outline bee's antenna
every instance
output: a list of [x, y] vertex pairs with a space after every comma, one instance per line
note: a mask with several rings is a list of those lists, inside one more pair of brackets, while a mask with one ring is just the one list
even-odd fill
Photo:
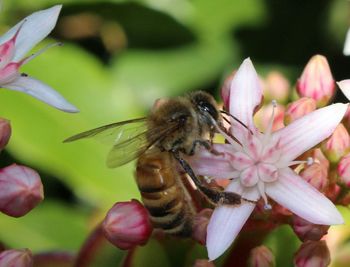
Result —
[[[245, 128], [253, 135], [253, 133], [244, 123], [234, 116], [228, 112], [224, 110], [220, 110], [220, 112], [231, 117], [232, 118], [241, 125]], [[223, 117], [226, 122], [231, 123], [226, 119], [228, 118]]]

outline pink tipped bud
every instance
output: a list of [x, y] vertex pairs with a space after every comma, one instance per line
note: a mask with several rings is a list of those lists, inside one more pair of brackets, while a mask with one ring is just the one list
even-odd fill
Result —
[[350, 188], [350, 153], [349, 153], [341, 159], [337, 167], [337, 171], [339, 176], [339, 181], [345, 185]]
[[289, 94], [290, 84], [288, 80], [279, 72], [275, 71], [272, 71], [267, 75], [265, 79], [263, 88], [264, 92], [264, 99], [265, 103], [270, 102], [275, 99], [278, 103], [283, 103], [287, 102]]
[[327, 188], [324, 193], [328, 199], [329, 198], [333, 203], [336, 203], [341, 192], [341, 187], [337, 184], [333, 183], [335, 184], [330, 184]]
[[316, 108], [316, 102], [314, 99], [307, 97], [303, 97], [289, 104], [285, 113], [284, 123], [287, 125], [299, 118], [315, 110]]
[[8, 120], [1, 118], [0, 119], [0, 150], [2, 150], [7, 144], [10, 138], [11, 134], [11, 128], [10, 123]]
[[275, 265], [275, 258], [271, 250], [265, 246], [262, 245], [251, 250], [249, 260], [249, 266], [252, 267], [274, 267]]
[[30, 168], [19, 165], [13, 164], [9, 166], [0, 170], [0, 211], [10, 216], [17, 217], [23, 216], [30, 211], [42, 201], [44, 197], [43, 186], [40, 177], [37, 172]]
[[[265, 105], [260, 108], [257, 112], [254, 118], [257, 126], [258, 126], [259, 130], [263, 131], [264, 132], [266, 131], [269, 125], [271, 118], [272, 111], [274, 107], [273, 104], [268, 104], [270, 105]], [[285, 110], [284, 106], [277, 104], [274, 111], [275, 112], [273, 120], [272, 129], [272, 131], [276, 131], [284, 127], [284, 116]]]
[[236, 71], [233, 71], [230, 76], [228, 76], [225, 80], [221, 90], [221, 98], [223, 101], [224, 106], [226, 110], [229, 110], [230, 98], [230, 93], [231, 83], [235, 74]]
[[304, 242], [294, 256], [294, 263], [296, 267], [325, 267], [329, 265], [330, 263], [330, 253], [328, 248], [326, 242], [322, 240], [323, 241], [310, 241]]
[[215, 267], [214, 263], [205, 259], [197, 259], [194, 264], [193, 267]]
[[1, 252], [0, 255], [0, 267], [8, 267], [12, 266], [17, 267], [32, 267], [33, 265], [33, 259], [31, 251], [27, 249], [16, 250], [12, 249], [14, 250], [6, 250]]
[[329, 181], [328, 180], [328, 171], [327, 166], [325, 166], [320, 163], [313, 163], [312, 165], [308, 166], [304, 169], [302, 171], [300, 174], [301, 177], [310, 184], [317, 189], [322, 192], [325, 190], [328, 185]]
[[121, 249], [129, 249], [138, 245], [144, 245], [148, 240], [152, 232], [152, 227], [147, 209], [138, 201], [133, 199], [133, 200], [126, 202], [120, 202], [115, 204], [108, 212], [104, 220], [102, 225], [105, 236], [110, 242], [116, 246]]
[[335, 91], [335, 83], [327, 60], [325, 56], [319, 55], [315, 55], [310, 59], [305, 68], [300, 78], [297, 83], [297, 88], [298, 94], [302, 97], [308, 97], [313, 98], [316, 102], [318, 107], [325, 106], [333, 96]]
[[199, 212], [199, 213], [195, 215], [193, 222], [193, 229], [192, 238], [200, 243], [200, 244], [205, 245], [206, 241], [207, 230], [207, 226], [208, 224], [213, 211], [212, 209], [204, 209]]
[[308, 240], [314, 241], [318, 241], [327, 233], [330, 226], [328, 225], [317, 225], [313, 224], [306, 220], [296, 215], [293, 215], [293, 218], [292, 227], [295, 233], [299, 238], [300, 240], [304, 242]]
[[346, 129], [343, 124], [339, 124], [336, 128], [333, 133], [329, 138], [322, 142], [322, 143], [321, 147], [322, 151], [328, 160], [332, 163], [337, 164], [343, 156], [349, 152], [350, 152], [350, 137]]

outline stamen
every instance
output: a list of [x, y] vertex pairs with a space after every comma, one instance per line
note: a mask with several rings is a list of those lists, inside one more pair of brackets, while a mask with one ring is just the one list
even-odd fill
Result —
[[313, 164], [314, 163], [315, 163], [314, 159], [312, 157], [308, 157], [307, 160], [293, 161], [289, 162], [287, 166], [286, 167], [292, 166], [294, 165], [305, 164], [309, 166]]
[[55, 42], [57, 43], [53, 43], [46, 46], [30, 56], [29, 56], [22, 61], [22, 64], [26, 64], [27, 63], [36, 57], [43, 53], [50, 48], [57, 46], [61, 46], [64, 44], [60, 42]]
[[267, 197], [265, 193], [265, 186], [264, 182], [260, 181], [258, 183], [258, 190], [265, 203], [264, 208], [266, 210], [271, 210], [272, 208], [272, 207], [268, 202]]
[[307, 163], [305, 163], [309, 166], [313, 164], [314, 163], [314, 159], [312, 157], [308, 157], [307, 159]]

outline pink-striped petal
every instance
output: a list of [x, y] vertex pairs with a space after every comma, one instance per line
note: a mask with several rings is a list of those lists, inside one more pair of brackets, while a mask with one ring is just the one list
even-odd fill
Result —
[[260, 103], [262, 99], [262, 88], [256, 71], [253, 65], [251, 60], [248, 58], [243, 61], [243, 62], [238, 70], [235, 74], [232, 80], [230, 90], [230, 105], [229, 112], [241, 121], [251, 129], [255, 128], [254, 127], [253, 120], [253, 114], [255, 109]]
[[203, 148], [198, 150], [194, 156], [185, 157], [191, 167], [197, 175], [207, 176], [221, 179], [235, 178], [239, 174], [233, 168], [231, 163], [232, 159], [229, 153], [233, 152], [232, 151], [232, 147], [230, 150], [230, 146], [226, 144], [216, 144], [213, 148], [218, 152], [223, 154], [221, 155], [216, 155]]
[[2, 85], [2, 87], [18, 91], [21, 91], [30, 95], [58, 109], [68, 112], [78, 112], [79, 110], [74, 106], [66, 100], [65, 100], [63, 96], [47, 85], [35, 79], [28, 77], [21, 76], [10, 83]]
[[16, 40], [15, 47], [15, 52], [13, 60], [16, 62], [23, 58], [27, 53], [30, 50], [38, 43], [46, 37], [52, 30], [55, 26], [62, 6], [61, 5], [57, 5], [48, 9], [39, 11], [32, 14], [27, 17], [18, 23], [0, 38], [0, 44], [5, 42], [12, 38], [20, 26], [23, 25]]
[[285, 163], [293, 160], [303, 153], [316, 145], [331, 135], [345, 114], [349, 104], [344, 104], [338, 103], [316, 110], [294, 121], [286, 127], [279, 130], [273, 134], [273, 138], [280, 139], [279, 146], [281, 153], [280, 163], [282, 167], [284, 163]]
[[[255, 205], [251, 203], [243, 202], [242, 204], [235, 206], [228, 206], [228, 205], [217, 207], [214, 211], [207, 228], [207, 237], [206, 244], [208, 252], [208, 256], [210, 260], [214, 260], [224, 253], [226, 249], [230, 246], [235, 239], [245, 223], [254, 209]], [[241, 186], [239, 181], [234, 181], [227, 187], [225, 191], [235, 192], [244, 196], [245, 197], [252, 197], [248, 199], [256, 200], [257, 196], [256, 191], [250, 189], [246, 190]]]
[[[344, 80], [337, 82], [337, 84], [342, 92], [346, 97], [349, 101], [350, 99], [350, 79], [345, 79], [347, 80]], [[350, 40], [349, 41], [350, 43]], [[350, 47], [350, 44], [349, 45]]]
[[265, 183], [265, 188], [267, 195], [281, 205], [297, 215], [310, 222], [316, 224], [326, 225], [343, 224], [344, 220], [332, 202], [326, 197], [311, 185], [305, 181], [289, 168], [285, 168], [279, 172], [280, 174], [279, 178], [276, 182], [270, 183]]
[[206, 245], [207, 247], [209, 260], [214, 260], [224, 253], [226, 250], [232, 243], [235, 239], [245, 223], [254, 209], [256, 205], [249, 203], [244, 203], [236, 207], [224, 206], [217, 207], [214, 211], [207, 228], [207, 236]]

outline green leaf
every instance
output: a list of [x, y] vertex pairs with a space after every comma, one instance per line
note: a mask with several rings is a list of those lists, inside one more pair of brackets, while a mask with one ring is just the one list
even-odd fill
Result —
[[0, 213], [0, 228], [3, 229], [0, 233], [0, 240], [8, 246], [12, 248], [28, 248], [34, 252], [53, 250], [68, 250], [77, 251], [79, 248], [87, 233], [87, 226], [86, 222], [87, 216], [78, 209], [70, 207], [54, 202], [45, 201], [34, 209], [24, 217], [18, 218], [14, 218]]
[[63, 144], [63, 140], [71, 135], [112, 122], [134, 118], [142, 116], [142, 107], [130, 91], [117, 85], [117, 81], [113, 83], [108, 71], [95, 58], [75, 47], [67, 44], [63, 47], [51, 49], [27, 65], [21, 70], [41, 80], [50, 85], [58, 91], [67, 99], [79, 108], [81, 112], [77, 114], [67, 114], [53, 108], [23, 93], [1, 89], [0, 108], [1, 115], [11, 121], [13, 132], [8, 149], [14, 156], [24, 163], [44, 171], [59, 178], [74, 191], [76, 195], [96, 206], [104, 205], [111, 206], [116, 200], [126, 200], [137, 197], [139, 195], [134, 182], [132, 164], [115, 169], [108, 169], [105, 164], [106, 156], [111, 146], [105, 146], [93, 140], [82, 140], [78, 142]]

